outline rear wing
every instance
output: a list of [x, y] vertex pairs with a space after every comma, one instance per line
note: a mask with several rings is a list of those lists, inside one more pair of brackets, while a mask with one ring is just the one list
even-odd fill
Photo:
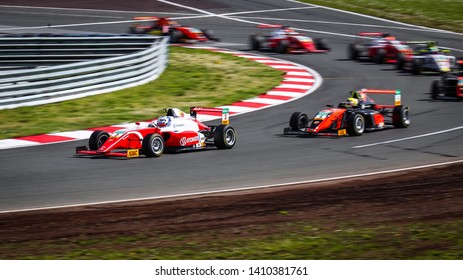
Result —
[[386, 89], [362, 89], [359, 91], [361, 96], [365, 101], [367, 97], [367, 94], [385, 94], [394, 95], [394, 105], [381, 105], [377, 104], [377, 105], [388, 108], [393, 108], [393, 107], [401, 105], [401, 92], [400, 90]]
[[404, 43], [411, 44], [425, 44], [427, 45], [433, 43], [437, 46], [437, 42], [435, 41], [407, 41]]
[[191, 116], [196, 119], [197, 114], [202, 112], [211, 113], [221, 113], [222, 119], [222, 124], [224, 124], [225, 125], [230, 123], [229, 118], [229, 109], [227, 108], [214, 108], [196, 107], [191, 107], [190, 110], [190, 116]]
[[361, 32], [357, 34], [358, 36], [367, 37], [382, 37], [387, 34], [389, 33], [381, 32]]
[[280, 28], [284, 25], [272, 24], [261, 24], [256, 27], [260, 28]]
[[134, 17], [133, 20], [142, 21], [156, 20], [160, 19], [158, 17], [154, 16], [136, 16], [138, 17]]

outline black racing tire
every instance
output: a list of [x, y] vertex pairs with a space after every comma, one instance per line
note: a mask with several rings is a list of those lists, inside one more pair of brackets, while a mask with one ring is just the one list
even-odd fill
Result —
[[412, 73], [415, 75], [420, 75], [422, 71], [421, 69], [422, 65], [422, 61], [419, 59], [414, 59], [412, 63]]
[[129, 26], [128, 33], [131, 34], [144, 34], [146, 33], [146, 29], [142, 28], [139, 28], [135, 26], [131, 26], [130, 28]]
[[89, 150], [98, 150], [106, 141], [110, 136], [111, 135], [107, 132], [100, 130], [95, 130], [91, 135], [88, 142], [89, 146]]
[[180, 43], [182, 38], [184, 37], [183, 33], [179, 30], [175, 29], [170, 32], [170, 43]]
[[216, 37], [215, 38], [214, 32], [213, 30], [205, 29], [201, 31], [203, 32], [203, 33], [209, 40], [214, 41], [220, 42], [220, 39]]
[[129, 34], [138, 34], [136, 32], [136, 28], [134, 27], [129, 27], [128, 31], [126, 32]]
[[346, 125], [348, 135], [353, 136], [358, 136], [362, 135], [365, 130], [365, 122], [364, 117], [360, 114], [350, 114], [347, 118], [347, 127]]
[[289, 42], [286, 40], [283, 40], [279, 41], [276, 47], [275, 51], [278, 53], [284, 54], [287, 53], [289, 45]]
[[400, 105], [394, 107], [392, 116], [393, 126], [396, 128], [407, 128], [411, 123], [411, 111], [410, 107], [402, 105]]
[[164, 141], [163, 137], [156, 133], [152, 133], [154, 134], [149, 134], [144, 137], [142, 143], [142, 153], [147, 157], [160, 157], [163, 153], [165, 148]]
[[348, 46], [347, 51], [348, 59], [351, 60], [357, 60], [358, 58], [358, 51], [355, 43], [350, 43]]
[[432, 98], [436, 100], [437, 98], [438, 100], [441, 94], [440, 93], [439, 81], [436, 80], [432, 82], [431, 87], [431, 94]]
[[308, 122], [309, 122], [308, 118], [306, 114], [301, 112], [295, 112], [291, 115], [290, 119], [289, 124], [291, 130], [294, 131], [304, 131], [308, 126]]
[[258, 38], [257, 40], [257, 35], [250, 35], [249, 40], [249, 46], [251, 50], [259, 50], [260, 48], [260, 44]]
[[318, 50], [325, 50], [330, 51], [331, 49], [329, 48], [327, 40], [324, 38], [315, 38], [314, 41], [315, 45]]
[[397, 56], [397, 60], [395, 66], [396, 66], [396, 70], [402, 71], [404, 69], [405, 59], [403, 53], [398, 53]]
[[236, 142], [237, 137], [235, 129], [229, 125], [224, 125], [222, 124], [217, 126], [214, 132], [214, 142], [215, 146], [219, 149], [232, 149], [234, 146]]
[[374, 57], [374, 62], [378, 64], [383, 64], [385, 61], [385, 50], [383, 49], [378, 49]]

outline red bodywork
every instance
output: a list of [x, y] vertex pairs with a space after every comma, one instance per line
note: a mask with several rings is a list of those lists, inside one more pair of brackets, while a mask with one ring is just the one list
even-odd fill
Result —
[[87, 155], [97, 155], [113, 157], [138, 157], [143, 147], [143, 140], [148, 136], [154, 134], [160, 135], [163, 139], [163, 144], [166, 149], [172, 148], [178, 150], [185, 150], [204, 149], [206, 145], [204, 140], [201, 135], [211, 132], [213, 127], [208, 126], [204, 124], [196, 119], [196, 114], [202, 112], [211, 112], [215, 113], [222, 112], [222, 124], [228, 124], [228, 110], [224, 114], [224, 109], [218, 108], [206, 108], [192, 107], [189, 116], [179, 110], [181, 115], [177, 119], [178, 128], [172, 127], [158, 127], [151, 124], [155, 122], [147, 123], [136, 123], [137, 127], [117, 130], [110, 135], [98, 148], [93, 150], [89, 147], [92, 145], [77, 147], [76, 154]]
[[175, 21], [168, 18], [163, 17], [147, 16], [141, 16], [133, 18], [134, 20], [146, 22], [146, 24], [135, 23], [130, 27], [129, 33], [141, 34], [147, 34], [160, 36], [163, 35], [170, 35], [172, 43], [184, 43], [203, 42], [211, 40], [219, 40], [216, 38], [211, 38], [211, 36], [204, 31], [193, 27], [185, 26], [181, 25]]
[[387, 33], [379, 32], [362, 32], [357, 35], [363, 37], [353, 44], [356, 46], [358, 53], [358, 57], [366, 57], [378, 63], [396, 63], [399, 58], [406, 59], [413, 56], [413, 49], [402, 41], [398, 41], [395, 37], [384, 35]]
[[[330, 51], [325, 42], [320, 39], [313, 39], [300, 33], [291, 30], [285, 34], [281, 37], [275, 38], [270, 35], [263, 35], [259, 33], [251, 36], [251, 41], [252, 49], [258, 50], [259, 49], [265, 49], [274, 51], [282, 53], [325, 53]], [[266, 29], [278, 29], [282, 27], [282, 25], [261, 24], [257, 28]]]

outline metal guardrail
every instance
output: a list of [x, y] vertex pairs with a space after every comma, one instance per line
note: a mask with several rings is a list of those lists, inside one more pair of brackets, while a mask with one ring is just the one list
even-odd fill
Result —
[[46, 104], [114, 91], [146, 83], [155, 79], [166, 69], [168, 58], [168, 38], [145, 35], [64, 35], [43, 34], [35, 35], [8, 35], [0, 36], [0, 109]]

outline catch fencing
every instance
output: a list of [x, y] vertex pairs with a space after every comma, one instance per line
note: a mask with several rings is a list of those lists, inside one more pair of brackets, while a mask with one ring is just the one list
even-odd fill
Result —
[[168, 38], [145, 35], [98, 35], [38, 34], [0, 35], [0, 109], [46, 104], [114, 91], [143, 84], [158, 78], [166, 68], [168, 60]]

